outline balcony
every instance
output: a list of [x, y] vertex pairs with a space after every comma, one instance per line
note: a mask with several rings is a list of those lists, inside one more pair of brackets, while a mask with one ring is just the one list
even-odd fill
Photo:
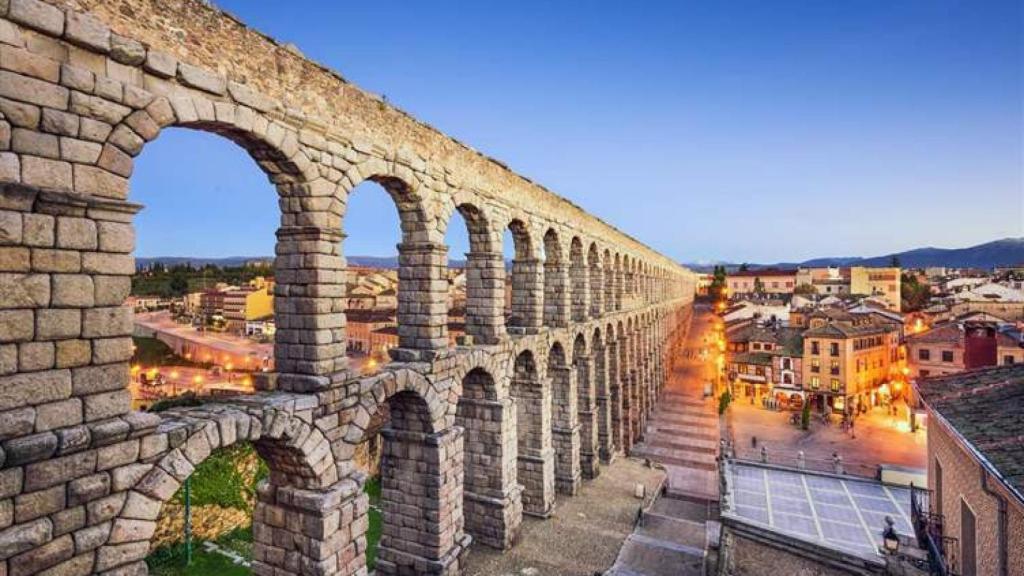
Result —
[[957, 559], [955, 555], [959, 547], [957, 539], [944, 536], [943, 532], [944, 520], [941, 514], [932, 513], [930, 503], [931, 491], [911, 486], [911, 505], [912, 521], [918, 546], [928, 553], [930, 573], [936, 576], [959, 576]]

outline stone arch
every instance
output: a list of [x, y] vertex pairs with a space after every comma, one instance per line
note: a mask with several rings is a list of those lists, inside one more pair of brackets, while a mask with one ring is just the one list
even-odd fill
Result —
[[[327, 268], [340, 267], [340, 204], [336, 197], [337, 185], [319, 176], [308, 157], [310, 153], [299, 141], [297, 131], [288, 125], [268, 119], [258, 111], [230, 102], [210, 100], [197, 93], [169, 98], [141, 92], [138, 97], [151, 100], [146, 106], [128, 114], [123, 106], [102, 106], [100, 96], [90, 97], [91, 106], [107, 115], [120, 112], [126, 114], [116, 122], [104, 141], [95, 166], [77, 166], [76, 192], [121, 199], [128, 198], [135, 158], [166, 129], [196, 130], [229, 140], [247, 152], [278, 192], [281, 215], [275, 251], [275, 318], [277, 326], [274, 367], [279, 389], [298, 391], [325, 387], [328, 383], [328, 375], [345, 367], [344, 334], [324, 331], [315, 343], [300, 339], [296, 327], [299, 322], [293, 300], [303, 289], [289, 282], [300, 272], [312, 275], [308, 262], [315, 259]], [[325, 324], [337, 324], [337, 313], [327, 312], [319, 316]], [[133, 229], [124, 248], [127, 253], [134, 252], [134, 233]], [[126, 225], [116, 221], [100, 225], [107, 230], [115, 230]], [[307, 298], [307, 303], [319, 299]]]
[[[403, 398], [408, 402], [410, 394], [419, 397], [425, 407], [426, 419], [422, 421], [423, 432], [430, 434], [440, 433], [454, 422], [453, 416], [446, 392], [442, 392], [424, 376], [417, 371], [406, 368], [383, 371], [373, 376], [363, 377], [353, 381], [359, 391], [359, 401], [352, 406], [342, 410], [340, 416], [344, 426], [342, 437], [343, 441], [333, 443], [335, 457], [342, 469], [342, 476], [351, 472], [351, 462], [356, 446], [376, 431], [371, 423], [382, 423], [391, 397], [408, 392]], [[410, 410], [418, 406], [406, 404], [405, 409]]]
[[516, 542], [522, 515], [521, 491], [517, 479], [517, 443], [515, 401], [504, 392], [492, 372], [477, 365], [464, 371], [459, 380], [461, 391], [457, 404], [456, 425], [465, 429], [463, 507], [467, 531], [479, 542], [494, 548], [507, 549]]
[[548, 228], [543, 237], [544, 259], [544, 325], [548, 327], [565, 327], [570, 319], [570, 291], [568, 271], [558, 232], [553, 228]]
[[466, 254], [465, 275], [465, 333], [472, 338], [473, 343], [496, 344], [505, 337], [504, 306], [505, 269], [500, 239], [493, 225], [493, 219], [486, 208], [468, 193], [457, 193], [454, 198], [454, 210], [447, 217], [446, 228], [452, 224], [451, 216], [456, 211], [462, 216], [467, 228], [470, 252]]
[[517, 440], [518, 449], [517, 460], [518, 481], [524, 488], [522, 499], [524, 513], [547, 518], [553, 511], [555, 492], [554, 457], [551, 429], [551, 387], [547, 378], [541, 378], [537, 357], [531, 349], [525, 349], [517, 353], [513, 361], [513, 373], [510, 392], [516, 403]]
[[543, 324], [544, 277], [541, 260], [537, 257], [535, 244], [527, 221], [523, 217], [512, 216], [505, 227], [511, 233], [514, 255], [512, 264], [510, 293], [511, 301], [510, 314], [507, 325], [520, 333], [536, 333]]
[[[142, 444], [164, 448], [152, 457], [154, 463], [135, 463], [118, 469], [112, 480], [120, 494], [118, 509], [112, 523], [105, 523], [95, 529], [107, 532], [104, 544], [99, 550], [93, 572], [100, 572], [128, 564], [144, 574], [147, 570], [144, 560], [161, 510], [196, 468], [216, 450], [251, 441], [270, 469], [270, 476], [260, 488], [253, 518], [254, 533], [273, 529], [267, 522], [266, 509], [280, 507], [276, 494], [330, 490], [338, 481], [338, 473], [328, 440], [321, 430], [311, 423], [311, 412], [299, 415], [287, 407], [288, 402], [278, 397], [276, 407], [271, 397], [254, 397], [238, 403], [208, 404], [198, 407], [172, 409], [160, 414], [162, 421], [158, 433], [144, 438]], [[255, 558], [267, 558], [275, 546], [258, 537], [254, 542]], [[292, 509], [292, 512], [303, 517], [311, 515], [311, 510]]]
[[571, 321], [576, 322], [581, 322], [587, 319], [589, 311], [588, 276], [582, 240], [578, 236], [573, 236], [570, 242], [570, 268], [569, 272], [571, 285]]
[[601, 254], [596, 242], [591, 242], [588, 249], [587, 254], [588, 280], [590, 288], [590, 318], [599, 318], [605, 309], [605, 284], [603, 273]]
[[552, 439], [555, 461], [555, 485], [558, 492], [571, 495], [577, 493], [581, 480], [577, 382], [565, 346], [555, 338], [550, 347], [547, 358], [547, 372], [552, 391]]
[[448, 293], [442, 272], [447, 268], [447, 252], [441, 227], [436, 224], [436, 217], [428, 210], [428, 190], [408, 167], [395, 163], [390, 163], [375, 157], [369, 158], [349, 168], [342, 181], [345, 201], [359, 183], [369, 181], [380, 185], [392, 200], [398, 212], [403, 239], [398, 246], [399, 260], [397, 299], [398, 346], [404, 351], [397, 354], [404, 359], [419, 359], [430, 354], [410, 352], [445, 349], [448, 345], [447, 323]]

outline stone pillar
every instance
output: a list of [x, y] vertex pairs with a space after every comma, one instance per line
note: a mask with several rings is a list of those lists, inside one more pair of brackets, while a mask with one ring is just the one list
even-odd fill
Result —
[[336, 574], [346, 576], [353, 576], [366, 573], [366, 533], [369, 522], [369, 498], [354, 480], [346, 479], [325, 490], [300, 489], [289, 487], [276, 487], [265, 481], [258, 487], [256, 504], [253, 513], [253, 550], [252, 573], [258, 575]]
[[465, 529], [476, 542], [498, 549], [508, 549], [516, 542], [522, 518], [522, 488], [517, 481], [517, 445], [515, 401], [511, 398], [493, 400], [463, 397], [457, 403], [456, 424], [464, 428], [464, 505]]
[[407, 243], [398, 244], [399, 256], [398, 323], [399, 349], [393, 349], [392, 356], [397, 360], [405, 361], [431, 358], [433, 352], [447, 348], [449, 342], [447, 332], [448, 286], [443, 274], [447, 267], [447, 246], [436, 243]]
[[612, 405], [613, 401], [609, 385], [611, 374], [609, 366], [609, 349], [605, 346], [595, 348], [594, 355], [594, 372], [598, 452], [601, 462], [607, 464], [613, 460], [615, 448], [613, 438], [612, 415]]
[[472, 252], [467, 255], [466, 272], [466, 334], [472, 336], [475, 344], [497, 344], [505, 338], [504, 310], [505, 292], [505, 274], [504, 259], [502, 253], [484, 253]]
[[572, 368], [567, 366], [553, 366], [548, 369], [553, 396], [552, 409], [552, 439], [555, 455], [555, 483], [557, 491], [564, 494], [573, 495], [578, 491], [581, 481], [580, 456], [580, 431], [578, 417], [576, 377]]
[[544, 325], [554, 327], [564, 327], [568, 325], [569, 319], [570, 297], [568, 274], [568, 267], [557, 262], [546, 261], [544, 265]]
[[596, 478], [600, 472], [600, 465], [598, 443], [598, 412], [596, 400], [593, 359], [589, 355], [575, 359], [574, 366], [577, 384], [578, 400], [578, 413], [580, 446], [579, 450], [580, 458], [580, 464], [583, 478], [590, 479]]
[[625, 279], [625, 273], [621, 267], [615, 271], [615, 286], [614, 290], [615, 306], [615, 311], [622, 311], [624, 303]]
[[590, 298], [588, 282], [588, 270], [581, 260], [573, 263], [570, 269], [571, 283], [571, 314], [573, 322], [578, 322], [585, 321], [589, 315], [589, 302]]
[[629, 344], [629, 336], [621, 339], [622, 353], [621, 364], [619, 369], [620, 383], [620, 388], [622, 392], [622, 449], [626, 455], [630, 453], [634, 440], [633, 432], [635, 416], [635, 401], [632, 376], [634, 372], [632, 351]]
[[274, 303], [276, 328], [274, 353], [277, 389], [298, 392], [320, 390], [332, 385], [332, 375], [340, 382], [344, 380], [347, 366], [345, 326], [345, 315], [340, 303], [345, 295], [345, 264], [340, 252], [343, 235], [339, 230], [302, 226], [282, 226], [277, 232], [275, 270]]
[[511, 384], [516, 403], [518, 451], [517, 456], [517, 481], [523, 486], [522, 501], [524, 514], [548, 518], [553, 512], [555, 501], [555, 477], [554, 454], [551, 431], [551, 389], [549, 380], [516, 377]]
[[608, 381], [609, 389], [611, 429], [610, 434], [613, 454], [623, 452], [624, 448], [624, 426], [626, 418], [624, 412], [624, 391], [622, 385], [621, 369], [623, 364], [622, 359], [622, 347], [621, 340], [608, 342]]
[[541, 259], [532, 258], [521, 259], [517, 258], [512, 263], [512, 306], [509, 327], [523, 333], [531, 334], [537, 333], [543, 324], [544, 276]]
[[381, 465], [381, 510], [384, 522], [378, 553], [376, 572], [383, 575], [423, 574], [453, 576], [461, 574], [461, 559], [473, 539], [463, 531], [463, 430], [456, 425], [446, 430], [434, 434], [386, 428], [381, 431], [384, 443]]
[[599, 318], [603, 313], [605, 304], [605, 285], [601, 265], [595, 261], [589, 268], [589, 283], [591, 291], [590, 306], [590, 318]]

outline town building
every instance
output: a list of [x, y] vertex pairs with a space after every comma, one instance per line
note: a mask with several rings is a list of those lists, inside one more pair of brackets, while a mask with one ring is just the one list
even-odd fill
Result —
[[258, 288], [251, 286], [228, 290], [221, 293], [222, 309], [222, 314], [227, 323], [227, 330], [238, 333], [243, 333], [247, 322], [273, 317], [273, 295], [269, 290], [269, 285], [265, 284]]
[[796, 286], [796, 270], [764, 269], [754, 270], [737, 271], [728, 274], [726, 279], [729, 296], [757, 294], [791, 294]]
[[852, 414], [876, 405], [885, 397], [901, 391], [887, 389], [900, 360], [899, 345], [899, 329], [890, 324], [852, 316], [848, 319], [837, 319], [821, 316], [810, 317], [808, 330], [803, 333], [803, 384], [818, 408], [823, 410], [827, 407], [836, 412]]
[[917, 392], [924, 405], [929, 422], [927, 431], [929, 496], [920, 513], [915, 505], [915, 520], [923, 525], [922, 534], [937, 552], [933, 559], [941, 562], [948, 572], [968, 576], [1000, 576], [1024, 574], [1024, 444], [1021, 440], [1021, 407], [1024, 402], [1024, 365], [1018, 364], [931, 378], [917, 384]]
[[855, 266], [849, 268], [850, 280], [850, 293], [856, 295], [879, 296], [886, 302], [890, 309], [897, 311], [901, 311], [901, 269], [897, 267], [874, 268]]

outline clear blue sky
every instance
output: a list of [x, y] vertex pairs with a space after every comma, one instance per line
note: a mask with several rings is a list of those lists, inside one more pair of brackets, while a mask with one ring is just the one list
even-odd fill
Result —
[[[218, 4], [267, 34], [297, 45], [306, 55], [339, 71], [349, 80], [538, 181], [659, 250], [682, 261], [721, 259], [764, 262], [844, 255], [874, 255], [927, 245], [957, 247], [1024, 233], [1024, 115], [1022, 93], [1022, 10], [1020, 1], [807, 2], [364, 2], [220, 0]], [[170, 129], [139, 156], [131, 198], [149, 206], [139, 217], [139, 255], [259, 255], [272, 253], [277, 218], [276, 195], [255, 166], [235, 145], [206, 134]], [[391, 254], [398, 239], [397, 216], [382, 192], [358, 191], [346, 222], [346, 254]], [[464, 233], [449, 235], [454, 255], [466, 251]]]

